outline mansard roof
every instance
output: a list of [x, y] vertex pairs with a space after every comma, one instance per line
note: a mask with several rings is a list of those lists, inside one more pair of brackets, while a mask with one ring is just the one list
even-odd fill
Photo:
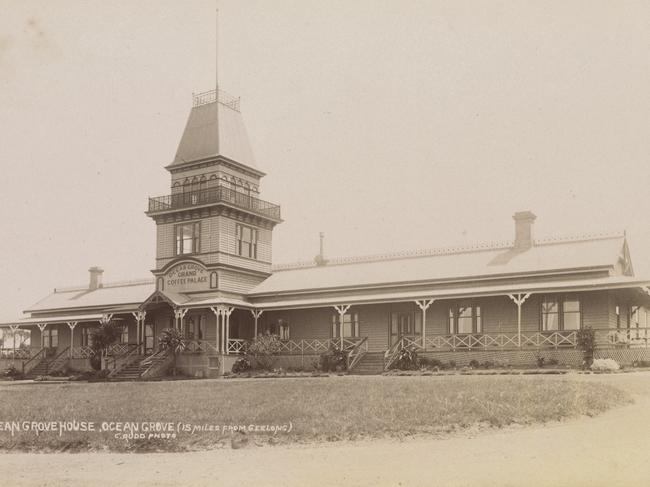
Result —
[[218, 102], [214, 91], [194, 96], [194, 105], [191, 111], [174, 159], [168, 170], [188, 163], [221, 157], [245, 166], [259, 172], [253, 154], [241, 112], [238, 98], [234, 98], [220, 91]]

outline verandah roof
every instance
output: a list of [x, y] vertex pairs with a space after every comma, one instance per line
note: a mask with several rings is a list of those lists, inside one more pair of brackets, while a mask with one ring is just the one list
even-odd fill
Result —
[[421, 299], [457, 299], [477, 297], [502, 296], [510, 294], [574, 292], [583, 291], [623, 289], [645, 289], [645, 293], [650, 293], [650, 281], [637, 279], [625, 276], [610, 277], [549, 282], [529, 284], [516, 284], [493, 286], [476, 286], [424, 291], [382, 293], [344, 296], [345, 295], [322, 298], [306, 296], [300, 299], [295, 299], [254, 303], [254, 308], [263, 310], [325, 307], [343, 304], [369, 304], [387, 302], [411, 301]]
[[4, 323], [0, 323], [0, 327], [7, 327], [19, 325], [25, 325], [48, 324], [74, 322], [86, 322], [101, 321], [103, 314], [95, 314], [73, 315], [29, 318], [17, 319], [16, 321]]

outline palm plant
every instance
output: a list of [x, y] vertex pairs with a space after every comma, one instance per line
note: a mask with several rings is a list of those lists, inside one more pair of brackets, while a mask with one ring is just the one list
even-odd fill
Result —
[[166, 350], [171, 352], [173, 356], [172, 360], [172, 374], [176, 376], [176, 361], [177, 355], [185, 349], [185, 344], [181, 333], [176, 328], [168, 328], [163, 330], [158, 339], [160, 350]]

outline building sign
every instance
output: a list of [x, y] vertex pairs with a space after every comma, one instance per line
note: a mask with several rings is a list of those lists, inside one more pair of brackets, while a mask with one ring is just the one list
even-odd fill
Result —
[[174, 266], [165, 273], [163, 280], [164, 290], [182, 292], [199, 291], [209, 289], [209, 272], [201, 265], [196, 263], [187, 262], [181, 263]]

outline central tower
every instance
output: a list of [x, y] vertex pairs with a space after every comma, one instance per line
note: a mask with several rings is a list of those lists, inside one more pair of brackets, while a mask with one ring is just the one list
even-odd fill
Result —
[[166, 168], [171, 173], [171, 191], [168, 195], [150, 198], [147, 213], [157, 224], [156, 266], [153, 272], [156, 277], [156, 287], [158, 291], [198, 294], [242, 295], [271, 274], [272, 229], [281, 221], [280, 206], [259, 199], [260, 181], [265, 174], [257, 168], [249, 142], [240, 110], [240, 100], [218, 89], [194, 95], [192, 108], [174, 159]]

